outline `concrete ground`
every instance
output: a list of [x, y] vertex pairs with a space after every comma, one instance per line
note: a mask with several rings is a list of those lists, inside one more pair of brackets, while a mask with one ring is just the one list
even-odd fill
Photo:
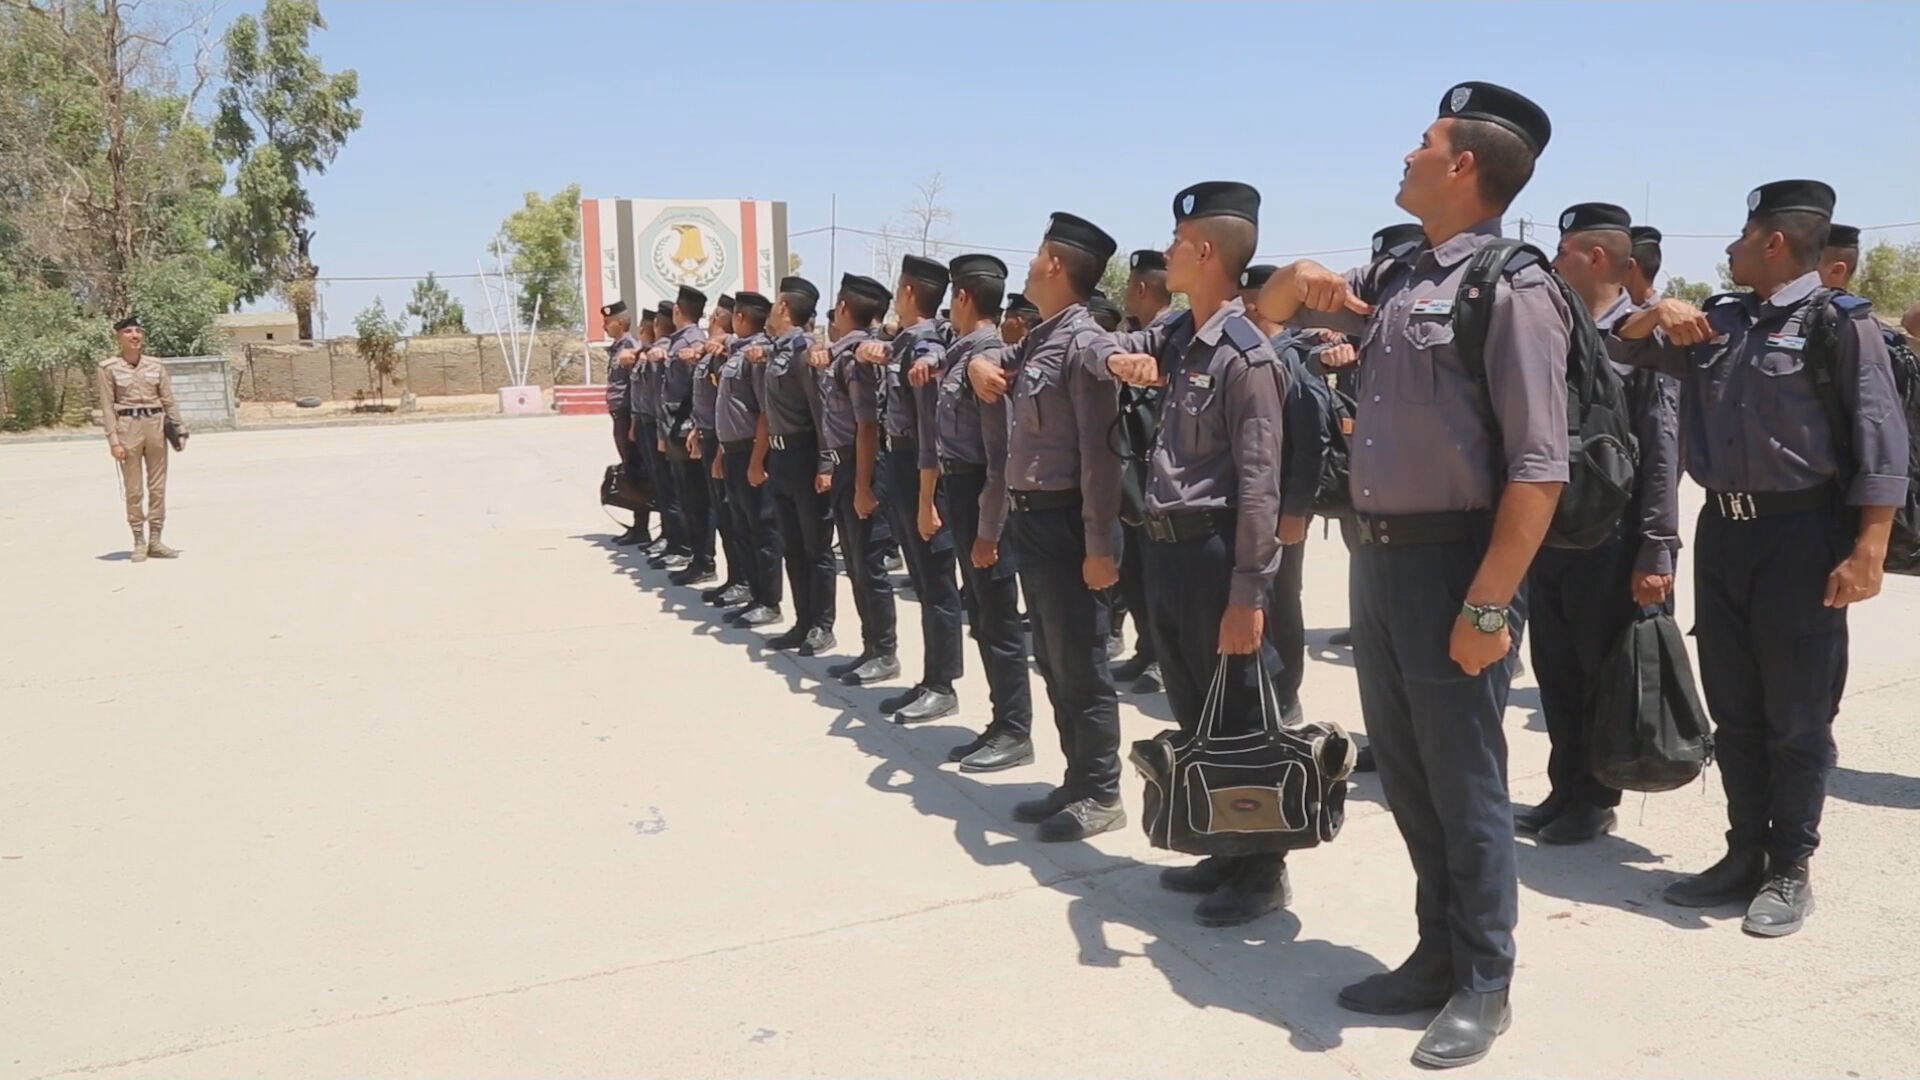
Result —
[[[179, 562], [130, 565], [113, 465], [98, 442], [0, 446], [0, 1076], [1380, 1076], [1405, 1074], [1419, 1023], [1353, 1016], [1332, 1004], [1337, 986], [1398, 962], [1413, 942], [1412, 883], [1404, 850], [1372, 777], [1359, 777], [1344, 835], [1294, 859], [1295, 906], [1235, 932], [1197, 928], [1187, 899], [1161, 892], [1139, 824], [1081, 845], [1041, 846], [1007, 811], [1060, 773], [1058, 750], [1043, 744], [1039, 765], [981, 779], [939, 763], [987, 704], [973, 655], [958, 721], [902, 730], [872, 719], [878, 691], [821, 682], [821, 661], [764, 653], [758, 634], [717, 628], [694, 597], [614, 547], [594, 492], [611, 447], [602, 417], [207, 435], [175, 460], [169, 541], [186, 553]], [[1779, 942], [1743, 937], [1736, 913], [1665, 907], [1660, 887], [1717, 856], [1723, 822], [1718, 780], [1624, 805], [1620, 834], [1580, 849], [1523, 847], [1515, 1027], [1472, 1076], [1910, 1076], [1920, 1073], [1920, 939], [1906, 919], [1919, 886], [1920, 730], [1912, 721], [1920, 582], [1901, 580], [1855, 616], [1853, 666], [1809, 930]], [[1350, 654], [1325, 642], [1344, 621], [1345, 551], [1315, 530], [1309, 559], [1307, 711], [1358, 726]], [[1541, 797], [1547, 745], [1528, 681], [1509, 715], [1515, 797]], [[1163, 731], [1164, 698], [1123, 704], [1128, 739]], [[906, 605], [904, 654], [918, 664], [915, 607]], [[858, 635], [843, 591], [841, 637]]]

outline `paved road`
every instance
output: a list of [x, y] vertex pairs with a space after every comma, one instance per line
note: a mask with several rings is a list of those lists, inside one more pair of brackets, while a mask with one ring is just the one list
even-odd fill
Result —
[[[879, 691], [822, 684], [819, 661], [762, 653], [754, 633], [716, 629], [692, 597], [605, 543], [611, 528], [592, 497], [609, 449], [603, 418], [204, 435], [174, 464], [173, 563], [129, 564], [113, 466], [94, 442], [0, 447], [0, 1076], [1214, 1076], [1402, 1076], [1418, 1025], [1343, 1014], [1330, 1001], [1338, 985], [1397, 962], [1412, 944], [1412, 883], [1403, 848], [1371, 778], [1361, 778], [1346, 833], [1331, 847], [1295, 857], [1296, 906], [1235, 933], [1200, 929], [1154, 881], [1156, 853], [1135, 827], [1079, 846], [1041, 847], [1006, 812], [1059, 773], [1059, 758], [981, 780], [938, 765], [963, 724], [896, 729], [870, 719]], [[1478, 1076], [1912, 1076], [1920, 1070], [1920, 941], [1907, 917], [1920, 886], [1920, 729], [1913, 723], [1920, 582], [1903, 581], [1855, 618], [1855, 660], [1817, 881], [1821, 910], [1805, 934], [1773, 943], [1744, 938], [1734, 911], [1682, 912], [1657, 901], [1665, 882], [1716, 857], [1723, 822], [1717, 781], [1623, 806], [1621, 834], [1579, 851], [1524, 848], [1516, 1025]], [[1358, 725], [1349, 655], [1324, 641], [1344, 620], [1345, 552], [1316, 533], [1309, 559], [1310, 713]], [[1546, 742], [1529, 683], [1509, 716], [1516, 797], [1543, 795]], [[1122, 705], [1129, 739], [1162, 730], [1163, 698]], [[979, 724], [987, 695], [971, 656], [960, 720]]]

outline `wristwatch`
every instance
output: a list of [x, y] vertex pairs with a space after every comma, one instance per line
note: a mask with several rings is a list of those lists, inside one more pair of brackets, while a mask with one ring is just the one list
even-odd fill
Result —
[[1472, 627], [1481, 632], [1489, 634], [1497, 633], [1506, 628], [1508, 624], [1507, 611], [1505, 605], [1478, 605], [1468, 602], [1462, 605], [1462, 613]]

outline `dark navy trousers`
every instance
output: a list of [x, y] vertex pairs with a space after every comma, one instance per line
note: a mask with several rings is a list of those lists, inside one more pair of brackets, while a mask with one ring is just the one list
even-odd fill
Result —
[[1592, 549], [1541, 548], [1529, 571], [1526, 588], [1530, 626], [1530, 654], [1551, 746], [1548, 770], [1553, 799], [1609, 808], [1619, 805], [1622, 793], [1597, 781], [1591, 772], [1591, 705], [1595, 682], [1603, 661], [1633, 623], [1639, 610], [1631, 598], [1630, 585], [1637, 542], [1617, 533]]
[[1306, 541], [1283, 547], [1280, 566], [1270, 587], [1266, 612], [1265, 637], [1278, 663], [1274, 681], [1281, 703], [1286, 704], [1297, 702], [1303, 681], [1306, 647], [1302, 594]]
[[972, 629], [989, 685], [992, 710], [991, 729], [1029, 738], [1032, 727], [1032, 706], [1025, 635], [1019, 607], [1018, 557], [1011, 545], [1001, 544], [997, 563], [983, 570], [972, 565], [971, 551], [979, 530], [979, 500], [985, 484], [985, 473], [958, 473], [941, 478], [940, 484], [963, 579], [972, 598], [974, 611]]
[[884, 568], [884, 550], [877, 535], [888, 515], [884, 462], [876, 463], [872, 482], [878, 505], [866, 519], [859, 516], [854, 507], [856, 476], [853, 448], [838, 450], [831, 493], [843, 558], [852, 587], [854, 605], [861, 624], [863, 651], [874, 656], [891, 656], [897, 653], [897, 618], [895, 598]]
[[742, 575], [729, 575], [748, 586], [757, 605], [777, 608], [782, 602], [781, 558], [782, 540], [777, 517], [765, 486], [754, 486], [747, 478], [752, 451], [744, 449], [723, 454], [723, 468], [736, 543], [744, 560]]
[[794, 603], [795, 626], [807, 629], [833, 630], [836, 619], [835, 567], [832, 546], [833, 523], [831, 494], [816, 491], [815, 482], [819, 463], [816, 440], [811, 434], [782, 436], [783, 448], [770, 448], [767, 455], [768, 486], [784, 542], [783, 551], [787, 580]]
[[918, 686], [950, 693], [963, 673], [961, 604], [956, 576], [956, 555], [952, 529], [945, 524], [946, 512], [935, 497], [944, 524], [930, 540], [921, 538], [918, 522], [918, 494], [920, 482], [916, 450], [885, 450], [878, 463], [888, 470], [887, 502], [894, 534], [919, 600], [924, 652], [923, 673]]
[[1074, 797], [1092, 797], [1108, 803], [1119, 799], [1120, 735], [1116, 696], [1108, 668], [1106, 649], [1110, 610], [1099, 594], [1085, 586], [1083, 570], [1086, 548], [1079, 504], [1054, 509], [1010, 512], [1007, 533], [1018, 555], [1018, 572], [1033, 633], [1035, 658], [1051, 703], [1067, 767], [1062, 787]]
[[677, 473], [658, 447], [659, 427], [656, 421], [641, 419], [638, 425], [636, 452], [652, 480], [656, 492], [655, 503], [661, 519], [662, 531], [668, 542], [668, 552], [685, 555], [691, 551], [684, 520]]
[[[1213, 675], [1223, 656], [1218, 652], [1219, 625], [1228, 604], [1235, 545], [1231, 536], [1216, 534], [1177, 542], [1146, 540], [1142, 550], [1151, 591], [1148, 605], [1162, 679], [1173, 715], [1181, 730], [1190, 733], [1197, 729]], [[1261, 723], [1258, 676], [1251, 657], [1233, 657], [1228, 668], [1219, 729], [1222, 734], [1238, 734], [1256, 729]], [[1280, 670], [1270, 640], [1262, 642], [1259, 658], [1272, 671]]]

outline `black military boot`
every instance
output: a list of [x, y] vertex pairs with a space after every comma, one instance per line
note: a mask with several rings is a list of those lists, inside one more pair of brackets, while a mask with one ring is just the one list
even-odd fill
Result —
[[1445, 951], [1416, 949], [1397, 969], [1370, 976], [1342, 989], [1337, 996], [1338, 1003], [1347, 1010], [1372, 1015], [1399, 1015], [1436, 1009], [1447, 1003], [1453, 992], [1452, 959]]
[[1238, 861], [1236, 856], [1208, 856], [1195, 865], [1163, 868], [1158, 877], [1160, 886], [1174, 892], [1198, 894], [1212, 893], [1229, 879]]
[[1614, 831], [1617, 826], [1617, 812], [1613, 809], [1600, 807], [1584, 802], [1572, 802], [1557, 816], [1538, 829], [1538, 838], [1543, 844], [1570, 845], [1588, 842]]
[[1765, 937], [1780, 937], [1792, 934], [1800, 930], [1814, 909], [1814, 896], [1809, 877], [1809, 868], [1806, 859], [1793, 862], [1776, 862], [1748, 908], [1741, 928], [1749, 934]]
[[1459, 991], [1452, 995], [1438, 1016], [1431, 1022], [1412, 1055], [1413, 1062], [1429, 1068], [1444, 1069], [1472, 1064], [1486, 1057], [1497, 1037], [1509, 1029], [1512, 1019], [1507, 989], [1489, 992]]
[[1017, 822], [1036, 824], [1051, 818], [1073, 801], [1074, 797], [1070, 790], [1064, 787], [1056, 787], [1040, 798], [1022, 801], [1013, 808], [1012, 815]]
[[1243, 857], [1224, 882], [1197, 905], [1194, 916], [1202, 926], [1229, 927], [1247, 923], [1291, 902], [1291, 890], [1283, 854], [1260, 854]]
[[1734, 902], [1750, 903], [1754, 898], [1766, 876], [1767, 860], [1765, 853], [1757, 850], [1732, 850], [1706, 871], [1685, 877], [1668, 885], [1663, 894], [1667, 901], [1678, 906], [1701, 908], [1714, 907]]
[[1115, 684], [1130, 683], [1140, 678], [1154, 661], [1137, 650], [1133, 657], [1113, 668], [1111, 673]]

